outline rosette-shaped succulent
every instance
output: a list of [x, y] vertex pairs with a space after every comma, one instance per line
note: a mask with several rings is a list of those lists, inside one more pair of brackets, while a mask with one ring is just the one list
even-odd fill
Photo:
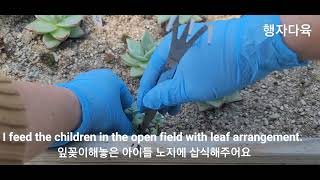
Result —
[[78, 38], [84, 35], [84, 31], [80, 28], [80, 23], [84, 16], [80, 15], [36, 15], [37, 19], [25, 27], [27, 29], [43, 35], [42, 40], [46, 47], [50, 49], [58, 46], [59, 45], [68, 38]]
[[157, 44], [149, 32], [146, 31], [140, 41], [136, 41], [132, 39], [129, 38], [126, 40], [128, 48], [128, 53], [125, 54], [121, 56], [122, 59], [125, 64], [131, 67], [130, 72], [130, 76], [135, 77], [139, 77], [143, 75], [144, 70], [145, 70], [150, 59], [153, 53], [156, 48]]

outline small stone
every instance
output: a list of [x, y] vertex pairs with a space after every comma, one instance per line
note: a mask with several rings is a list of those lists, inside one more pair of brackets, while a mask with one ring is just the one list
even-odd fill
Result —
[[301, 101], [300, 101], [302, 105], [306, 105], [306, 103], [302, 98]]
[[111, 53], [105, 53], [104, 60], [108, 63], [112, 62], [114, 59], [115, 58], [113, 54]]
[[281, 116], [277, 113], [275, 113], [269, 116], [270, 121], [271, 120], [275, 120], [279, 118]]
[[23, 43], [28, 44], [34, 39], [35, 39], [37, 35], [36, 33], [32, 33], [32, 32], [27, 30], [23, 30], [22, 33], [21, 39]]
[[264, 125], [267, 126], [269, 125], [269, 121], [265, 118], [264, 119]]
[[284, 106], [280, 106], [280, 110], [284, 110]]
[[22, 33], [18, 33], [17, 36], [18, 40], [19, 39], [22, 37]]
[[278, 99], [274, 99], [273, 101], [273, 105], [274, 103], [278, 108], [281, 104], [281, 103]]

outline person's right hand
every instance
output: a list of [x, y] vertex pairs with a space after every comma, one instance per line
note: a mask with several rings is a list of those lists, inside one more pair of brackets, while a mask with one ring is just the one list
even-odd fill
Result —
[[[145, 107], [153, 109], [159, 109], [165, 106], [173, 106], [188, 102], [212, 100], [228, 95], [238, 90], [263, 78], [272, 71], [306, 64], [299, 60], [297, 54], [288, 48], [284, 43], [281, 35], [275, 33], [273, 37], [266, 37], [264, 30], [264, 24], [274, 24], [274, 28], [281, 23], [279, 16], [244, 16], [238, 19], [224, 20], [208, 23], [213, 25], [213, 30], [211, 44], [208, 44], [208, 32], [206, 32], [198, 39], [181, 60], [177, 68], [175, 76], [171, 80], [167, 80], [156, 85], [159, 76], [162, 68], [166, 62], [170, 46], [172, 34], [168, 34], [162, 41], [154, 53], [142, 78], [140, 84], [137, 101], [139, 110], [143, 111]], [[196, 23], [192, 34], [202, 27], [205, 23]], [[181, 34], [183, 29], [179, 27], [179, 34]]]

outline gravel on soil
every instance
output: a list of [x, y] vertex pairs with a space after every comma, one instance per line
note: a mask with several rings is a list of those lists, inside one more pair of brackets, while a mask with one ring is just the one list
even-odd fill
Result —
[[[79, 73], [99, 68], [110, 68], [126, 82], [131, 91], [135, 96], [140, 81], [129, 76], [129, 68], [121, 62], [120, 55], [126, 52], [125, 38], [130, 37], [139, 40], [146, 29], [158, 40], [164, 34], [163, 29], [157, 22], [155, 16], [148, 15], [140, 16], [125, 15], [109, 16], [103, 16], [103, 28], [96, 29], [90, 17], [86, 17], [82, 25], [86, 32], [86, 36], [79, 39], [71, 39], [66, 41], [55, 50], [51, 51], [45, 48], [40, 37], [24, 29], [27, 24], [34, 20], [35, 16], [1, 16], [0, 17], [0, 64], [1, 72], [12, 79], [40, 82], [46, 84], [51, 84], [70, 80]], [[181, 131], [184, 133], [205, 132], [241, 134], [245, 133], [252, 134], [284, 134], [299, 133], [304, 137], [320, 137], [320, 70], [319, 66], [312, 64], [305, 67], [273, 72], [266, 78], [252, 85], [241, 91], [242, 101], [229, 104], [220, 109], [204, 112], [199, 112], [195, 104], [185, 104], [179, 114], [175, 116], [168, 116], [163, 131], [169, 133]], [[210, 15], [208, 19], [213, 20], [230, 18], [239, 16]]]

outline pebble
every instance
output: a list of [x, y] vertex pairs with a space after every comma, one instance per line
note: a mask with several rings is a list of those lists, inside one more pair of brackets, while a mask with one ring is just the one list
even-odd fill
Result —
[[270, 121], [271, 120], [275, 120], [279, 118], [281, 116], [277, 113], [275, 113], [269, 116]]

